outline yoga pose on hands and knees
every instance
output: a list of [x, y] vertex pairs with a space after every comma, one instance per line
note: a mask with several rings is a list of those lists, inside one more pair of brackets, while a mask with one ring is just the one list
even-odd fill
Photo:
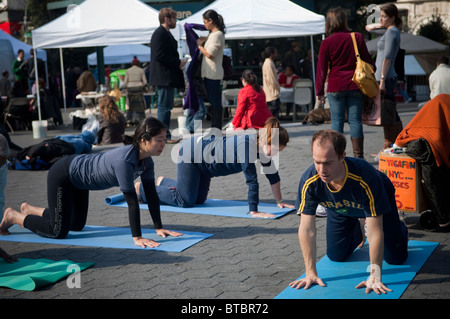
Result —
[[[264, 128], [259, 130], [238, 131], [237, 135], [225, 136], [195, 136], [182, 143], [177, 161], [177, 180], [170, 179], [165, 177], [159, 177], [157, 183], [157, 191], [161, 201], [169, 205], [180, 207], [191, 207], [197, 204], [202, 204], [206, 201], [212, 177], [226, 176], [241, 172], [245, 175], [248, 192], [249, 213], [252, 217], [265, 218], [271, 218], [275, 215], [258, 211], [259, 195], [259, 187], [255, 162], [258, 158], [264, 173], [268, 179], [278, 207], [295, 208], [282, 200], [278, 171], [271, 158], [284, 149], [289, 141], [287, 130], [279, 126], [278, 119], [271, 117], [266, 122]], [[144, 203], [146, 200], [142, 191], [142, 184], [135, 187], [140, 189], [140, 198]]]
[[159, 243], [142, 237], [139, 206], [138, 198], [134, 186], [134, 180], [140, 175], [145, 195], [149, 199], [148, 206], [157, 234], [162, 237], [171, 236], [180, 236], [181, 233], [169, 231], [162, 228], [158, 196], [155, 185], [153, 156], [159, 156], [164, 149], [166, 137], [166, 128], [164, 124], [155, 118], [145, 118], [137, 127], [133, 137], [128, 138], [126, 144], [132, 144], [113, 149], [106, 152], [68, 156], [57, 161], [49, 170], [47, 186], [48, 208], [41, 208], [23, 203], [19, 212], [11, 208], [6, 209], [3, 220], [0, 225], [0, 233], [4, 235], [10, 234], [8, 230], [12, 225], [17, 224], [30, 230], [41, 236], [58, 239], [65, 238], [70, 230], [75, 231], [81, 231], [86, 223], [88, 210], [89, 190], [102, 190], [118, 186], [123, 193], [128, 204], [129, 222], [134, 243], [139, 246], [146, 247], [158, 247]]
[[367, 226], [371, 272], [368, 280], [360, 283], [356, 288], [366, 287], [366, 294], [372, 290], [378, 294], [392, 291], [382, 283], [382, 263], [383, 259], [390, 264], [398, 265], [403, 263], [408, 255], [408, 231], [404, 223], [400, 220], [395, 199], [395, 188], [387, 176], [362, 159], [345, 157], [346, 141], [344, 134], [331, 130], [325, 130], [314, 133], [312, 140], [312, 153], [314, 164], [304, 172], [300, 180], [296, 208], [301, 215], [301, 219], [298, 234], [306, 271], [306, 277], [292, 282], [290, 286], [297, 289], [303, 287], [307, 289], [313, 284], [325, 285], [318, 275], [316, 267], [316, 236], [315, 217], [316, 209], [319, 204], [327, 208], [327, 225], [326, 229], [327, 249], [327, 255], [330, 260], [338, 262], [345, 261], [361, 243], [363, 235], [360, 226], [359, 219], [364, 218]]

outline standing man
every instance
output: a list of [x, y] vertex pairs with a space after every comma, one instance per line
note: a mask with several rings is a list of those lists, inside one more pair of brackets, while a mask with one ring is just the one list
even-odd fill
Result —
[[12, 72], [14, 76], [14, 80], [19, 82], [22, 84], [23, 90], [27, 91], [27, 90], [32, 88], [28, 88], [27, 74], [25, 69], [24, 50], [20, 49], [19, 49], [17, 54], [17, 58], [13, 61], [12, 68]]
[[151, 58], [150, 67], [149, 84], [157, 86], [158, 94], [157, 118], [167, 126], [167, 144], [175, 144], [179, 140], [172, 140], [169, 128], [170, 124], [171, 111], [174, 105], [174, 94], [175, 88], [184, 90], [185, 86], [183, 73], [181, 69], [186, 64], [185, 60], [181, 61], [177, 50], [177, 42], [169, 30], [174, 29], [176, 25], [176, 11], [169, 8], [162, 8], [159, 13], [160, 26], [155, 31], [152, 36], [150, 45], [151, 47]]
[[407, 258], [408, 231], [405, 225], [399, 218], [395, 198], [395, 188], [387, 176], [362, 159], [346, 157], [346, 140], [344, 135], [332, 130], [324, 130], [314, 133], [312, 140], [312, 153], [314, 164], [306, 170], [300, 181], [296, 207], [301, 215], [301, 220], [298, 233], [306, 271], [306, 277], [292, 282], [290, 286], [297, 289], [301, 287], [309, 288], [313, 284], [325, 285], [318, 275], [316, 267], [316, 238], [315, 213], [318, 203], [328, 209], [326, 233], [327, 247], [327, 254], [330, 260], [338, 262], [345, 261], [362, 242], [364, 237], [364, 228], [360, 225], [360, 220], [365, 220], [369, 245], [370, 265], [371, 272], [368, 280], [360, 283], [356, 288], [366, 287], [366, 294], [372, 290], [379, 294], [391, 290], [382, 283], [381, 271], [383, 258], [389, 264], [402, 264]]

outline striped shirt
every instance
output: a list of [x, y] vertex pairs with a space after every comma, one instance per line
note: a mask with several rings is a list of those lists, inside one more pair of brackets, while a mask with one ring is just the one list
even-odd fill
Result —
[[358, 218], [373, 217], [388, 213], [393, 209], [388, 198], [388, 193], [396, 191], [386, 175], [376, 169], [364, 160], [350, 157], [346, 157], [344, 162], [346, 173], [344, 182], [341, 188], [337, 191], [330, 189], [328, 185], [322, 181], [314, 166], [309, 167], [302, 176], [299, 185], [296, 206], [298, 214], [314, 215], [317, 207], [319, 204], [341, 215]]

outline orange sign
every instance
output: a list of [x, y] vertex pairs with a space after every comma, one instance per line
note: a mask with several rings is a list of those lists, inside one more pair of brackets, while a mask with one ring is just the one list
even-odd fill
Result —
[[396, 190], [396, 198], [397, 208], [401, 211], [420, 212], [420, 208], [418, 204], [417, 174], [418, 170], [418, 165], [414, 159], [405, 155], [392, 155], [380, 153], [379, 162], [379, 170], [388, 176], [392, 182]]

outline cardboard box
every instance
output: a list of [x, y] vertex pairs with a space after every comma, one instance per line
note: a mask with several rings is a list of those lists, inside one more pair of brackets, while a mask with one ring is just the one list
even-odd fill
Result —
[[403, 212], [416, 213], [421, 213], [426, 209], [421, 182], [421, 175], [420, 164], [414, 159], [405, 154], [389, 154], [381, 152], [379, 155], [379, 170], [388, 176], [392, 182], [396, 190], [396, 194], [395, 194], [398, 210]]

